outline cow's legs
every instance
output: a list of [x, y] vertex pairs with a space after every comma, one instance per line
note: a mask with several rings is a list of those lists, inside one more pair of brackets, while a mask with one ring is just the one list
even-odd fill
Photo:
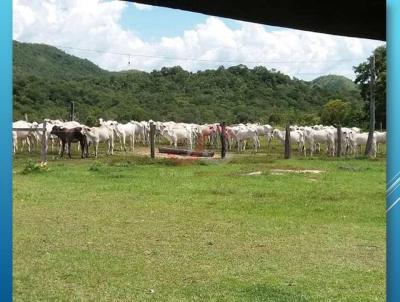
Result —
[[29, 154], [31, 151], [31, 145], [29, 137], [27, 137], [26, 140], [27, 145], [28, 149]]
[[64, 154], [65, 146], [65, 141], [63, 141], [65, 140], [61, 141], [60, 156], [62, 158]]
[[95, 156], [97, 159], [98, 154], [98, 150], [99, 142], [95, 142], [95, 147], [94, 145], [95, 149]]
[[85, 144], [83, 140], [80, 141], [81, 154], [81, 158], [84, 158], [85, 148]]
[[68, 156], [71, 160], [72, 157], [71, 156], [71, 141], [69, 141], [67, 142], [68, 150]]

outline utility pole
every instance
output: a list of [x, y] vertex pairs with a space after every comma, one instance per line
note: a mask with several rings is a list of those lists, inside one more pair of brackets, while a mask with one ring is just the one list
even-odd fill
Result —
[[70, 121], [74, 121], [75, 118], [74, 101], [71, 101], [70, 104]]
[[374, 93], [375, 85], [375, 56], [374, 54], [372, 58], [371, 69], [370, 90], [370, 100], [369, 113], [370, 117], [369, 122], [369, 132], [366, 146], [365, 151], [365, 155], [372, 155], [373, 147], [372, 143], [373, 141], [373, 137], [375, 129], [375, 97]]

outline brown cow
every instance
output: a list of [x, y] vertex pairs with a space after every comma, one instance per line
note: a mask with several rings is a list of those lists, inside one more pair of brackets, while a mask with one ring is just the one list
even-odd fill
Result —
[[81, 133], [82, 129], [81, 127], [69, 128], [65, 128], [58, 126], [53, 126], [53, 127], [50, 134], [56, 135], [61, 141], [62, 143], [62, 148], [61, 155], [59, 156], [63, 157], [66, 143], [68, 147], [68, 155], [70, 159], [71, 157], [71, 143], [74, 142], [80, 142], [81, 150], [81, 158], [88, 157], [88, 147], [87, 140], [86, 136]]

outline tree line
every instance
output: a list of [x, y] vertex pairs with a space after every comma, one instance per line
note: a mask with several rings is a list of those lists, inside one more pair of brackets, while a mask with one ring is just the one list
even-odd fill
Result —
[[[122, 122], [132, 120], [169, 120], [200, 123], [225, 121], [230, 124], [244, 122], [262, 122], [276, 125], [291, 122], [301, 124], [330, 123], [338, 118], [331, 112], [339, 112], [342, 124], [365, 126], [367, 121], [367, 115], [365, 98], [368, 79], [362, 76], [368, 68], [368, 61], [355, 68], [357, 85], [345, 77], [331, 75], [318, 78], [313, 81], [305, 81], [290, 77], [274, 69], [270, 70], [262, 66], [251, 68], [241, 65], [226, 68], [222, 66], [214, 70], [191, 72], [184, 70], [179, 66], [163, 68], [149, 72], [133, 70], [118, 72], [105, 71], [89, 61], [69, 55], [58, 49], [47, 45], [22, 43], [14, 41], [14, 119], [22, 119], [27, 112], [30, 120], [40, 120], [44, 118], [61, 118], [68, 119], [70, 102], [74, 100], [77, 120], [88, 125], [95, 124], [98, 118], [114, 119]], [[384, 121], [383, 104], [377, 105], [377, 121]], [[379, 69], [381, 80], [377, 93], [383, 94], [382, 68]]]

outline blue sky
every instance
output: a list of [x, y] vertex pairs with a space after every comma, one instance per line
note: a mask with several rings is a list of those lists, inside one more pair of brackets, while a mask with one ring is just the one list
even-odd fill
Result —
[[[197, 24], [204, 23], [208, 16], [203, 14], [190, 12], [186, 11], [153, 6], [150, 10], [140, 10], [135, 7], [133, 3], [128, 3], [122, 14], [121, 22], [121, 26], [125, 29], [134, 31], [143, 39], [151, 41], [156, 41], [165, 36], [179, 36], [186, 30], [195, 27]], [[237, 29], [240, 27], [239, 23], [235, 20], [224, 18], [219, 18], [232, 29]]]
[[167, 66], [179, 65], [186, 70], [194, 71], [217, 68], [221, 65], [228, 67], [233, 65], [244, 64], [251, 68], [260, 65], [278, 70], [293, 77], [310, 80], [324, 74], [338, 74], [354, 78], [353, 67], [366, 60], [375, 48], [384, 42], [378, 41], [328, 35], [250, 23], [161, 7], [145, 6], [135, 3], [106, 0], [13, 0], [13, 38], [19, 41], [50, 44], [60, 48], [69, 53], [90, 60], [104, 69], [116, 71], [130, 69], [149, 71]]

